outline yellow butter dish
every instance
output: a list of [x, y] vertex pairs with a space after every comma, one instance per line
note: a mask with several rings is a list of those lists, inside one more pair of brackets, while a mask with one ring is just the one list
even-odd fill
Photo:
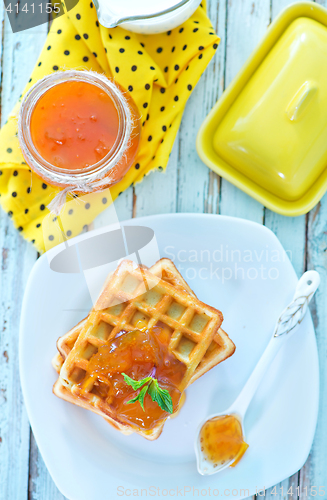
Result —
[[269, 28], [264, 38], [202, 124], [197, 137], [197, 150], [200, 157], [210, 168], [272, 210], [284, 215], [295, 216], [306, 213], [321, 199], [327, 188], [327, 10], [319, 5], [310, 2], [299, 2], [285, 9]]

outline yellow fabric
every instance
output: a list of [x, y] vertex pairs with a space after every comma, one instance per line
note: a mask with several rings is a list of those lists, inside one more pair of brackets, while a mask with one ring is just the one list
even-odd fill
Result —
[[[53, 22], [45, 44], [24, 93], [41, 78], [57, 70], [80, 69], [97, 71], [113, 78], [130, 92], [141, 114], [142, 128], [140, 148], [135, 163], [122, 180], [109, 190], [113, 200], [133, 183], [139, 182], [153, 169], [164, 170], [166, 166], [187, 100], [218, 46], [219, 41], [202, 6], [181, 26], [171, 31], [156, 35], [138, 35], [119, 28], [107, 29], [99, 25], [93, 2], [80, 0], [76, 7]], [[51, 241], [52, 246], [61, 241], [54, 234], [45, 236], [48, 240], [45, 245], [42, 228], [42, 221], [49, 212], [46, 207], [59, 190], [47, 184], [28, 168], [21, 153], [17, 136], [17, 115], [20, 103], [18, 102], [0, 133], [0, 201], [4, 210], [11, 215], [14, 224], [31, 243], [42, 253]], [[85, 202], [75, 203], [73, 212], [65, 211], [61, 216], [67, 237], [74, 237], [102, 211], [108, 206], [109, 201], [100, 193], [93, 193], [91, 205], [85, 211]]]

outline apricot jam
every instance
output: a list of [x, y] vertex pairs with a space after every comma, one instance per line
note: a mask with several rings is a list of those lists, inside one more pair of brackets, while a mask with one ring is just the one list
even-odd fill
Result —
[[[135, 330], [128, 332], [123, 331], [119, 333], [105, 345], [100, 348], [97, 353], [93, 355], [89, 362], [86, 377], [87, 384], [90, 378], [94, 380], [93, 392], [106, 399], [110, 408], [119, 421], [130, 424], [143, 429], [151, 429], [159, 422], [167, 418], [169, 414], [161, 409], [157, 402], [153, 401], [147, 392], [144, 401], [144, 411], [138, 401], [129, 405], [128, 402], [138, 394], [139, 390], [135, 391], [125, 381], [122, 373], [125, 373], [134, 380], [140, 380], [149, 376], [157, 379], [160, 387], [169, 391], [172, 400], [174, 412], [178, 410], [181, 394], [178, 388], [187, 367], [168, 351], [169, 334], [157, 326], [147, 330]], [[83, 381], [79, 385], [83, 394]]]
[[31, 117], [31, 134], [34, 145], [42, 157], [50, 163], [59, 168], [70, 169], [82, 169], [96, 163], [109, 153], [118, 135], [119, 121], [118, 113], [114, 103], [110, 96], [97, 86], [83, 81], [66, 81], [51, 88], [40, 98], [36, 104]]
[[130, 95], [115, 82], [100, 74], [89, 71], [66, 70], [49, 75], [36, 83], [27, 93], [22, 102], [18, 119], [18, 138], [24, 158], [31, 168], [48, 183], [63, 188], [70, 188], [71, 192], [81, 193], [104, 189], [120, 181], [133, 164], [140, 141], [140, 117], [136, 106]]
[[220, 467], [229, 462], [232, 467], [236, 465], [242, 457], [249, 446], [244, 442], [242, 428], [241, 424], [235, 416], [231, 415], [225, 415], [223, 416], [216, 417], [206, 422], [203, 426], [200, 433], [200, 438], [201, 450], [208, 460], [213, 463], [215, 467]]

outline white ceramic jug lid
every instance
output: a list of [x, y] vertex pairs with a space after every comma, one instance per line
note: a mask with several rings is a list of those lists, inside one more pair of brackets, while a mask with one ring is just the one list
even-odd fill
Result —
[[155, 18], [175, 11], [189, 2], [189, 0], [162, 0], [158, 1], [148, 0], [138, 0], [136, 3], [135, 0], [125, 0], [121, 2], [117, 2], [116, 0], [92, 0], [97, 10], [99, 19], [102, 25], [108, 28], [112, 28], [124, 23], [129, 22]]

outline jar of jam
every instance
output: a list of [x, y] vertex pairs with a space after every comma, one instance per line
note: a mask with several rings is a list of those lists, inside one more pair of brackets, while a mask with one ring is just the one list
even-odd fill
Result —
[[138, 149], [140, 138], [140, 118], [135, 104], [129, 95], [117, 84], [103, 75], [88, 71], [76, 71], [69, 70], [48, 75], [33, 86], [25, 96], [21, 106], [18, 122], [18, 136], [24, 158], [33, 171], [48, 183], [62, 188], [67, 192], [83, 193], [104, 189], [120, 181], [133, 164]]

